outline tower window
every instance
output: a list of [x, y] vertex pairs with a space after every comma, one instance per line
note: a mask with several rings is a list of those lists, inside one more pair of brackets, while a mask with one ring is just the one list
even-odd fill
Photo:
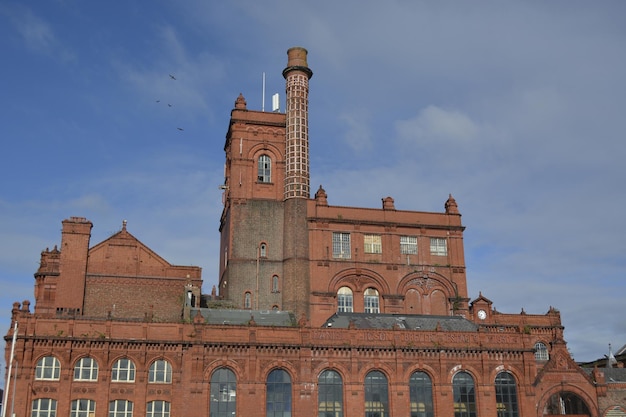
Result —
[[252, 303], [251, 298], [251, 294], [250, 292], [246, 292], [244, 298], [244, 308], [247, 309], [251, 309], [251, 305]]
[[267, 246], [265, 243], [261, 243], [259, 247], [259, 256], [263, 258], [267, 257]]
[[271, 183], [271, 158], [267, 155], [260, 155], [258, 162], [258, 179], [257, 177], [258, 182], [267, 183]]
[[273, 275], [272, 280], [272, 293], [276, 293], [280, 292], [279, 289], [279, 278], [277, 275]]
[[333, 232], [332, 238], [333, 252], [333, 258], [349, 259], [351, 258], [351, 254], [350, 233]]
[[431, 255], [443, 256], [447, 256], [447, 243], [445, 238], [431, 238], [430, 241], [430, 249]]
[[381, 237], [380, 235], [366, 234], [364, 237], [364, 252], [367, 253], [378, 254], [382, 253], [382, 248]]

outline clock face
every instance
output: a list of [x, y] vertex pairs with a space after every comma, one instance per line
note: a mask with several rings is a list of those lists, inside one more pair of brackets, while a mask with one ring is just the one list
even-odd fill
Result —
[[481, 309], [481, 310], [478, 311], [478, 318], [482, 320], [485, 320], [487, 316], [487, 315], [486, 311]]

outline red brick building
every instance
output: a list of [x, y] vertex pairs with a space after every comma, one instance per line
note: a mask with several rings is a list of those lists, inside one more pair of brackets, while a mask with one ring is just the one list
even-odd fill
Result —
[[383, 197], [381, 209], [331, 206], [321, 185], [312, 198], [309, 179], [308, 93], [311, 74], [304, 48], [291, 48], [285, 70], [287, 112], [250, 111], [240, 94], [232, 111], [225, 144], [226, 163], [221, 233], [219, 289], [204, 295], [200, 268], [171, 265], [128, 232], [125, 221], [120, 232], [90, 247], [91, 221], [76, 216], [63, 221], [61, 246], [41, 253], [41, 266], [35, 274], [35, 305], [15, 302], [5, 352], [7, 363], [14, 367], [6, 387], [16, 416], [47, 417], [170, 417], [231, 416], [437, 417], [585, 415], [596, 417], [625, 415], [626, 376], [621, 368], [583, 370], [569, 357], [559, 312], [551, 306], [545, 314], [506, 314], [493, 310], [492, 302], [481, 294], [472, 300], [467, 290], [461, 215], [455, 199], [449, 195], [438, 213], [397, 210], [391, 197]]

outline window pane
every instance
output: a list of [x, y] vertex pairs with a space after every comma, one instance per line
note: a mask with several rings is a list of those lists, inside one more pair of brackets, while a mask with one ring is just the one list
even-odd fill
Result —
[[258, 165], [258, 181], [261, 182], [267, 183], [271, 182], [271, 161], [270, 157], [266, 155], [259, 156]]
[[70, 417], [93, 417], [95, 414], [95, 402], [87, 399], [79, 399], [77, 400], [73, 400], [71, 404], [71, 410]]
[[326, 370], [319, 375], [318, 382], [318, 417], [343, 417], [343, 390], [341, 377], [336, 371], [330, 370]]
[[333, 256], [334, 258], [347, 259], [351, 259], [350, 233], [333, 232], [332, 238]]
[[387, 378], [381, 371], [370, 371], [365, 378], [365, 417], [385, 417], [389, 416], [388, 389]]
[[152, 401], [147, 403], [147, 407], [146, 414], [147, 417], [170, 417], [170, 403], [166, 401], [158, 401]]
[[534, 345], [535, 351], [535, 359], [539, 361], [545, 361], [549, 360], [549, 356], [547, 347], [544, 343], [540, 342], [538, 342]]
[[268, 375], [266, 387], [266, 417], [291, 417], [291, 379], [288, 373], [281, 369], [274, 370]]
[[211, 385], [210, 402], [209, 406], [210, 410], [210, 417], [234, 417], [236, 410], [236, 380], [235, 375], [229, 368], [220, 368], [215, 371], [211, 378]]
[[364, 236], [364, 253], [382, 253], [382, 249], [381, 236], [379, 235], [371, 235], [369, 234]]
[[171, 367], [168, 361], [164, 360], [158, 360], [153, 362], [150, 368], [149, 373], [149, 383], [171, 383], [172, 372]]
[[112, 371], [112, 381], [119, 382], [134, 382], [135, 378], [135, 365], [129, 358], [124, 358], [117, 361], [114, 365]]
[[446, 256], [447, 254], [447, 246], [446, 239], [442, 238], [431, 238], [430, 241], [430, 250], [432, 255], [442, 256]]
[[35, 376], [36, 379], [58, 380], [60, 376], [60, 363], [56, 357], [52, 356], [48, 356], [40, 359], [37, 364]]
[[32, 404], [31, 417], [56, 417], [57, 400], [46, 398], [42, 398], [33, 401]]
[[476, 405], [474, 389], [474, 381], [470, 374], [463, 372], [458, 372], [453, 379], [453, 399], [454, 403], [455, 417], [477, 417], [476, 409]]
[[501, 372], [496, 376], [495, 383], [496, 400], [497, 410], [497, 417], [518, 417], [518, 404], [515, 378], [507, 372]]
[[417, 237], [415, 236], [401, 236], [400, 239], [400, 248], [401, 254], [417, 254]]
[[74, 380], [84, 380], [93, 381], [97, 380], [98, 376], [98, 364], [94, 359], [87, 357], [80, 359], [76, 364], [74, 370]]
[[338, 312], [353, 312], [353, 297], [352, 290], [347, 287], [341, 287], [338, 291], [337, 295], [338, 305]]
[[364, 294], [364, 305], [365, 313], [373, 313], [375, 314], [380, 313], [379, 300], [379, 295], [378, 291], [372, 288], [368, 288]]
[[132, 417], [133, 411], [133, 404], [131, 401], [123, 400], [116, 400], [109, 403], [109, 417]]
[[415, 372], [411, 376], [409, 384], [411, 409], [411, 417], [434, 417], [432, 391], [432, 383], [430, 377], [424, 372]]

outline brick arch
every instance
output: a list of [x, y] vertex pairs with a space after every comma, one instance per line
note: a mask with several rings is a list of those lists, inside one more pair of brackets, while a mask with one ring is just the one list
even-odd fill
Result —
[[486, 384], [493, 384], [497, 375], [502, 372], [507, 372], [511, 374], [515, 378], [516, 384], [518, 388], [518, 395], [520, 395], [519, 389], [520, 387], [520, 381], [524, 381], [524, 375], [522, 371], [513, 366], [506, 364], [508, 365], [501, 365], [494, 368], [489, 372], [489, 381], [485, 381]]
[[326, 370], [331, 370], [335, 371], [339, 373], [342, 379], [344, 386], [345, 387], [348, 382], [353, 382], [350, 379], [350, 370], [345, 368], [343, 365], [336, 363], [332, 363], [324, 362], [314, 368], [312, 374], [315, 375], [315, 382], [317, 383], [319, 377], [322, 372]]
[[435, 272], [426, 272], [414, 271], [404, 276], [399, 282], [397, 288], [397, 294], [405, 294], [411, 288], [416, 289], [423, 294], [427, 294], [431, 293], [438, 287], [443, 290], [447, 297], [454, 297], [456, 290], [451, 281], [446, 277]]
[[269, 373], [275, 369], [284, 369], [290, 375], [293, 387], [293, 385], [297, 379], [296, 377], [299, 373], [297, 367], [290, 363], [280, 360], [275, 360], [264, 366], [262, 368], [260, 371], [260, 375], [262, 376], [262, 383], [265, 384], [267, 380]]
[[[449, 371], [448, 376], [448, 381], [441, 381], [450, 384], [450, 388], [452, 385], [454, 376], [460, 372], [465, 372], [471, 375], [474, 381], [475, 386], [482, 385], [483, 383], [481, 376], [481, 372], [473, 367], [462, 364], [457, 364]], [[478, 396], [477, 399], [478, 402]]]
[[396, 373], [394, 369], [387, 365], [382, 363], [373, 363], [368, 366], [363, 367], [358, 373], [358, 381], [351, 381], [354, 383], [358, 383], [363, 384], [366, 376], [369, 372], [374, 371], [379, 371], [383, 373], [386, 377], [389, 385], [395, 384], [397, 382], [395, 377]]
[[[441, 386], [442, 382], [438, 371], [426, 364], [420, 364], [422, 365], [417, 365], [410, 367], [404, 372], [403, 376], [403, 380], [407, 386], [409, 382], [411, 375], [415, 372], [421, 371], [426, 373], [431, 379], [433, 386]], [[403, 381], [398, 381], [401, 383]]]
[[203, 381], [207, 381], [210, 382], [212, 374], [219, 368], [227, 368], [231, 370], [235, 375], [237, 382], [243, 379], [244, 372], [241, 368], [239, 364], [235, 361], [231, 359], [222, 359], [217, 360], [213, 361], [206, 366], [203, 372]]
[[272, 170], [276, 166], [274, 165], [277, 161], [282, 159], [283, 157], [279, 148], [275, 145], [271, 143], [267, 142], [262, 142], [252, 146], [248, 153], [248, 158], [253, 161], [255, 168], [259, 157], [264, 154], [269, 155], [272, 160]]
[[336, 294], [339, 288], [345, 286], [351, 288], [353, 292], [357, 291], [361, 292], [370, 287], [374, 287], [378, 290], [381, 297], [390, 293], [389, 285], [383, 277], [374, 271], [367, 269], [359, 269], [357, 274], [357, 268], [348, 268], [337, 273], [329, 282], [327, 291]]
[[573, 384], [567, 384], [563, 385], [559, 384], [545, 390], [537, 402], [537, 417], [544, 417], [543, 411], [547, 402], [551, 397], [551, 396], [560, 392], [570, 392], [577, 395], [579, 397], [585, 402], [590, 413], [590, 417], [599, 417], [598, 412], [598, 404], [593, 399], [593, 395], [589, 395], [587, 391]]

